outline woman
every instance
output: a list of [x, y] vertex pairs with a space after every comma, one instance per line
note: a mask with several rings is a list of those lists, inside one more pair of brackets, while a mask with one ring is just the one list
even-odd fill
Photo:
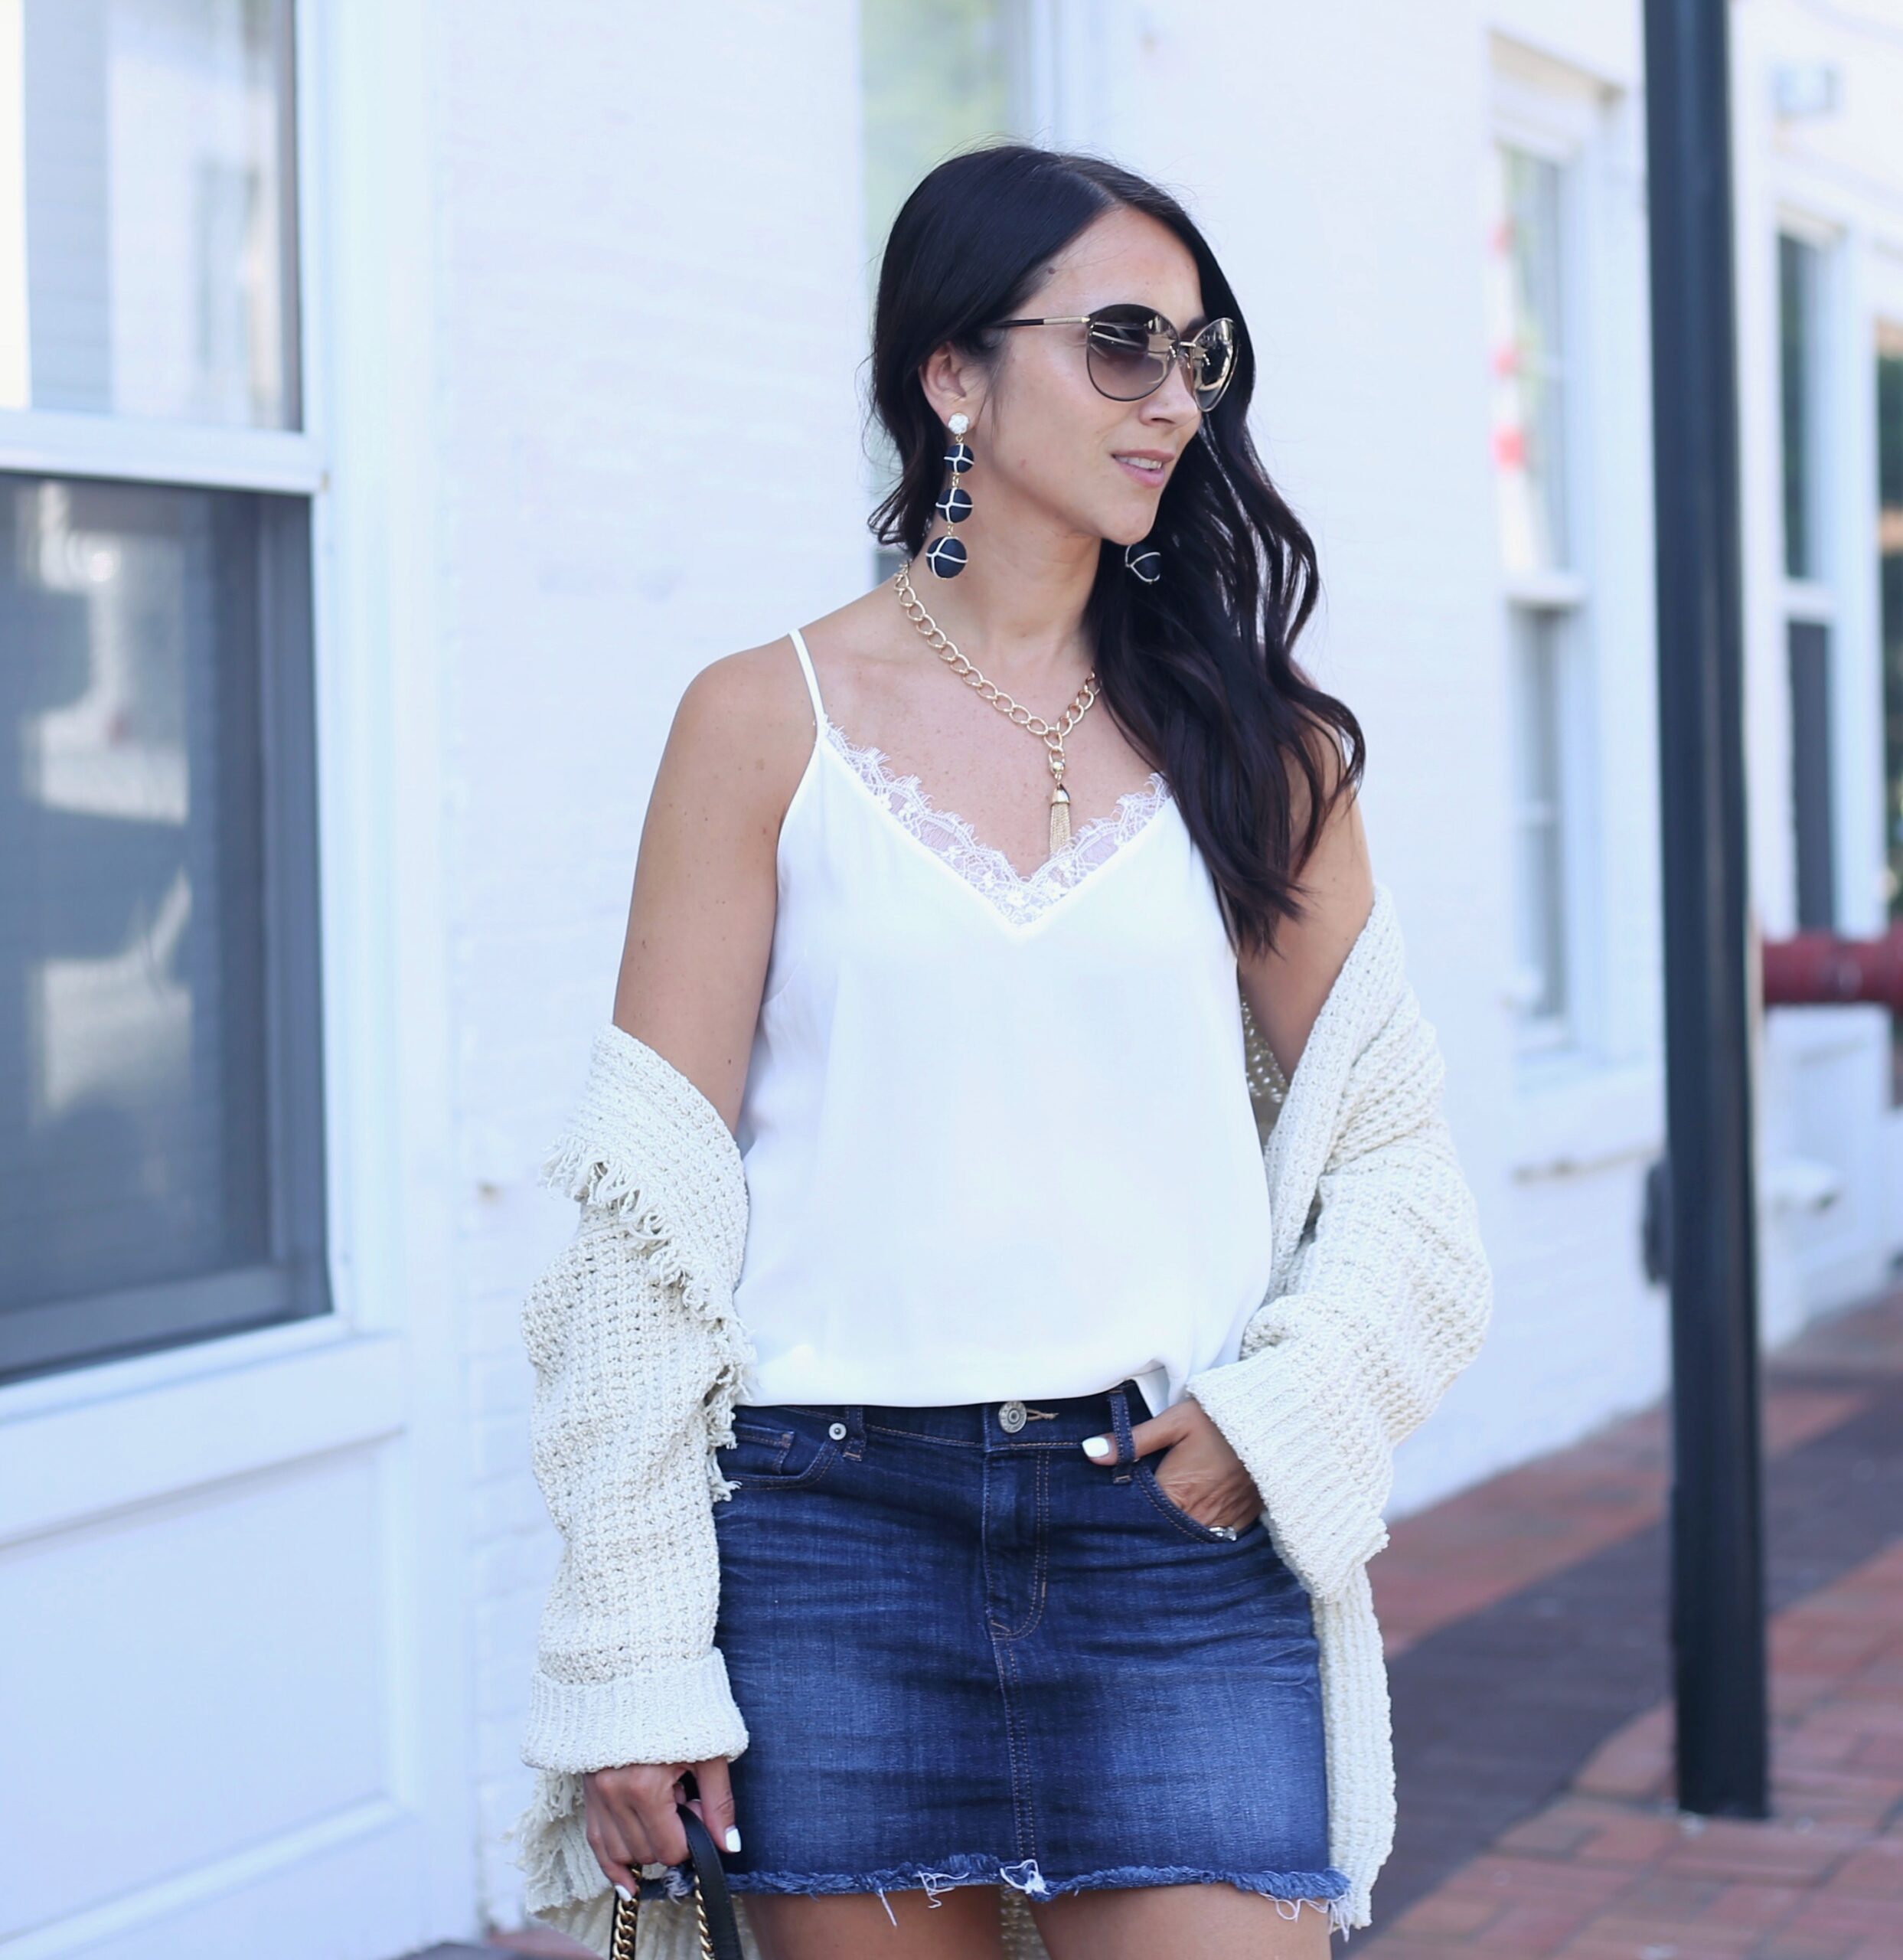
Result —
[[[1234, 296], [1205, 240], [1173, 198], [1102, 161], [1008, 145], [952, 158], [922, 181], [896, 219], [882, 266], [873, 352], [875, 403], [903, 466], [874, 528], [906, 555], [895, 578], [804, 628], [704, 668], [681, 700], [648, 805], [612, 1027], [598, 1035], [588, 1096], [548, 1168], [584, 1206], [576, 1242], [530, 1296], [524, 1330], [537, 1368], [537, 1470], [567, 1543], [544, 1624], [524, 1757], [545, 1772], [525, 1824], [531, 1909], [604, 1947], [606, 1891], [686, 1860], [683, 1793], [720, 1841], [750, 1943], [766, 1958], [1316, 1955], [1333, 1929], [1362, 1925], [1392, 1824], [1385, 1694], [1363, 1566], [1382, 1543], [1390, 1453], [1477, 1348], [1490, 1302], [1470, 1206], [1438, 1112], [1438, 1055], [1402, 979], [1391, 903], [1373, 877], [1355, 799], [1363, 750], [1353, 714], [1303, 677], [1291, 651], [1317, 596], [1311, 541], [1268, 482], [1245, 427], [1254, 362]], [[643, 1951], [684, 1951], [681, 1913], [644, 1905]]]

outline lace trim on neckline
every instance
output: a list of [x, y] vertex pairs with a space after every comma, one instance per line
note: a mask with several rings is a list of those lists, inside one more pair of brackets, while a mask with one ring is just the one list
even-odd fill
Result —
[[1014, 923], [1039, 916], [1141, 832], [1170, 799], [1170, 787], [1160, 771], [1153, 771], [1144, 786], [1121, 795], [1114, 810], [1082, 823], [1062, 848], [1026, 877], [1002, 851], [980, 840], [967, 820], [933, 805], [916, 775], [898, 776], [889, 766], [886, 753], [874, 745], [854, 746], [828, 718], [824, 727], [831, 745], [898, 823]]

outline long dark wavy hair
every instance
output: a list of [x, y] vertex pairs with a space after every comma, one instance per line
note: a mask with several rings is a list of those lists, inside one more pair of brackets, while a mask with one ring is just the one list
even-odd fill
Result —
[[[1149, 540], [1164, 553], [1164, 577], [1147, 586], [1126, 571], [1121, 547], [1105, 541], [1085, 617], [1103, 701], [1133, 747], [1165, 776], [1213, 875], [1238, 950], [1268, 951], [1282, 921], [1304, 915], [1299, 877], [1337, 799], [1360, 785], [1365, 754], [1360, 726], [1345, 704], [1311, 684], [1291, 652], [1319, 594], [1316, 553], [1309, 534], [1271, 482], [1246, 427], [1255, 372], [1251, 342], [1233, 290], [1203, 236], [1176, 199], [1142, 178], [1101, 158], [1011, 142], [968, 151], [941, 163], [919, 183], [896, 217], [882, 258], [872, 348], [872, 404], [901, 459], [899, 480], [867, 521], [879, 541], [916, 555], [930, 527], [943, 473], [944, 430], [919, 378], [923, 362], [943, 343], [981, 362], [994, 357], [1004, 335], [989, 323], [1025, 311], [1049, 260], [1096, 218], [1118, 206], [1147, 214], [1180, 237], [1197, 266], [1206, 314], [1235, 318], [1240, 330], [1235, 374], [1172, 472]], [[1305, 786], [1304, 821], [1295, 836], [1296, 771]]]

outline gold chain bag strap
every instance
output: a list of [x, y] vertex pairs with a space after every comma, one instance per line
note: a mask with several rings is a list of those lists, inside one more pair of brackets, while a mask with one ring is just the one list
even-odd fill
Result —
[[[730, 1894], [713, 1839], [699, 1816], [683, 1802], [677, 1808], [685, 1832], [695, 1877], [694, 1896], [702, 1960], [744, 1960]], [[641, 1890], [631, 1900], [616, 1896], [611, 1935], [610, 1960], [635, 1960], [638, 1913]], [[651, 1884], [655, 1888], [651, 1896], [664, 1896], [661, 1880], [640, 1880], [642, 1889]]]

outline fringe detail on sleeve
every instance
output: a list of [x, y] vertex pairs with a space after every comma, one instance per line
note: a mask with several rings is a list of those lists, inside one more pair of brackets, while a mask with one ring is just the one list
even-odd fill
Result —
[[736, 1142], [721, 1116], [688, 1079], [651, 1047], [610, 1022], [596, 1032], [586, 1086], [573, 1118], [544, 1155], [541, 1181], [588, 1206], [613, 1214], [645, 1249], [656, 1282], [677, 1287], [688, 1309], [708, 1325], [714, 1370], [706, 1393], [707, 1471], [711, 1497], [724, 1500], [736, 1487], [722, 1475], [715, 1452], [734, 1442], [732, 1414], [756, 1351], [732, 1303], [744, 1255], [748, 1203], [743, 1167]]
[[580, 1901], [612, 1912], [612, 1892], [586, 1837], [584, 1779], [579, 1773], [538, 1770], [535, 1774], [530, 1802], [506, 1836], [518, 1845], [517, 1867], [524, 1874], [524, 1904], [533, 1913]]

